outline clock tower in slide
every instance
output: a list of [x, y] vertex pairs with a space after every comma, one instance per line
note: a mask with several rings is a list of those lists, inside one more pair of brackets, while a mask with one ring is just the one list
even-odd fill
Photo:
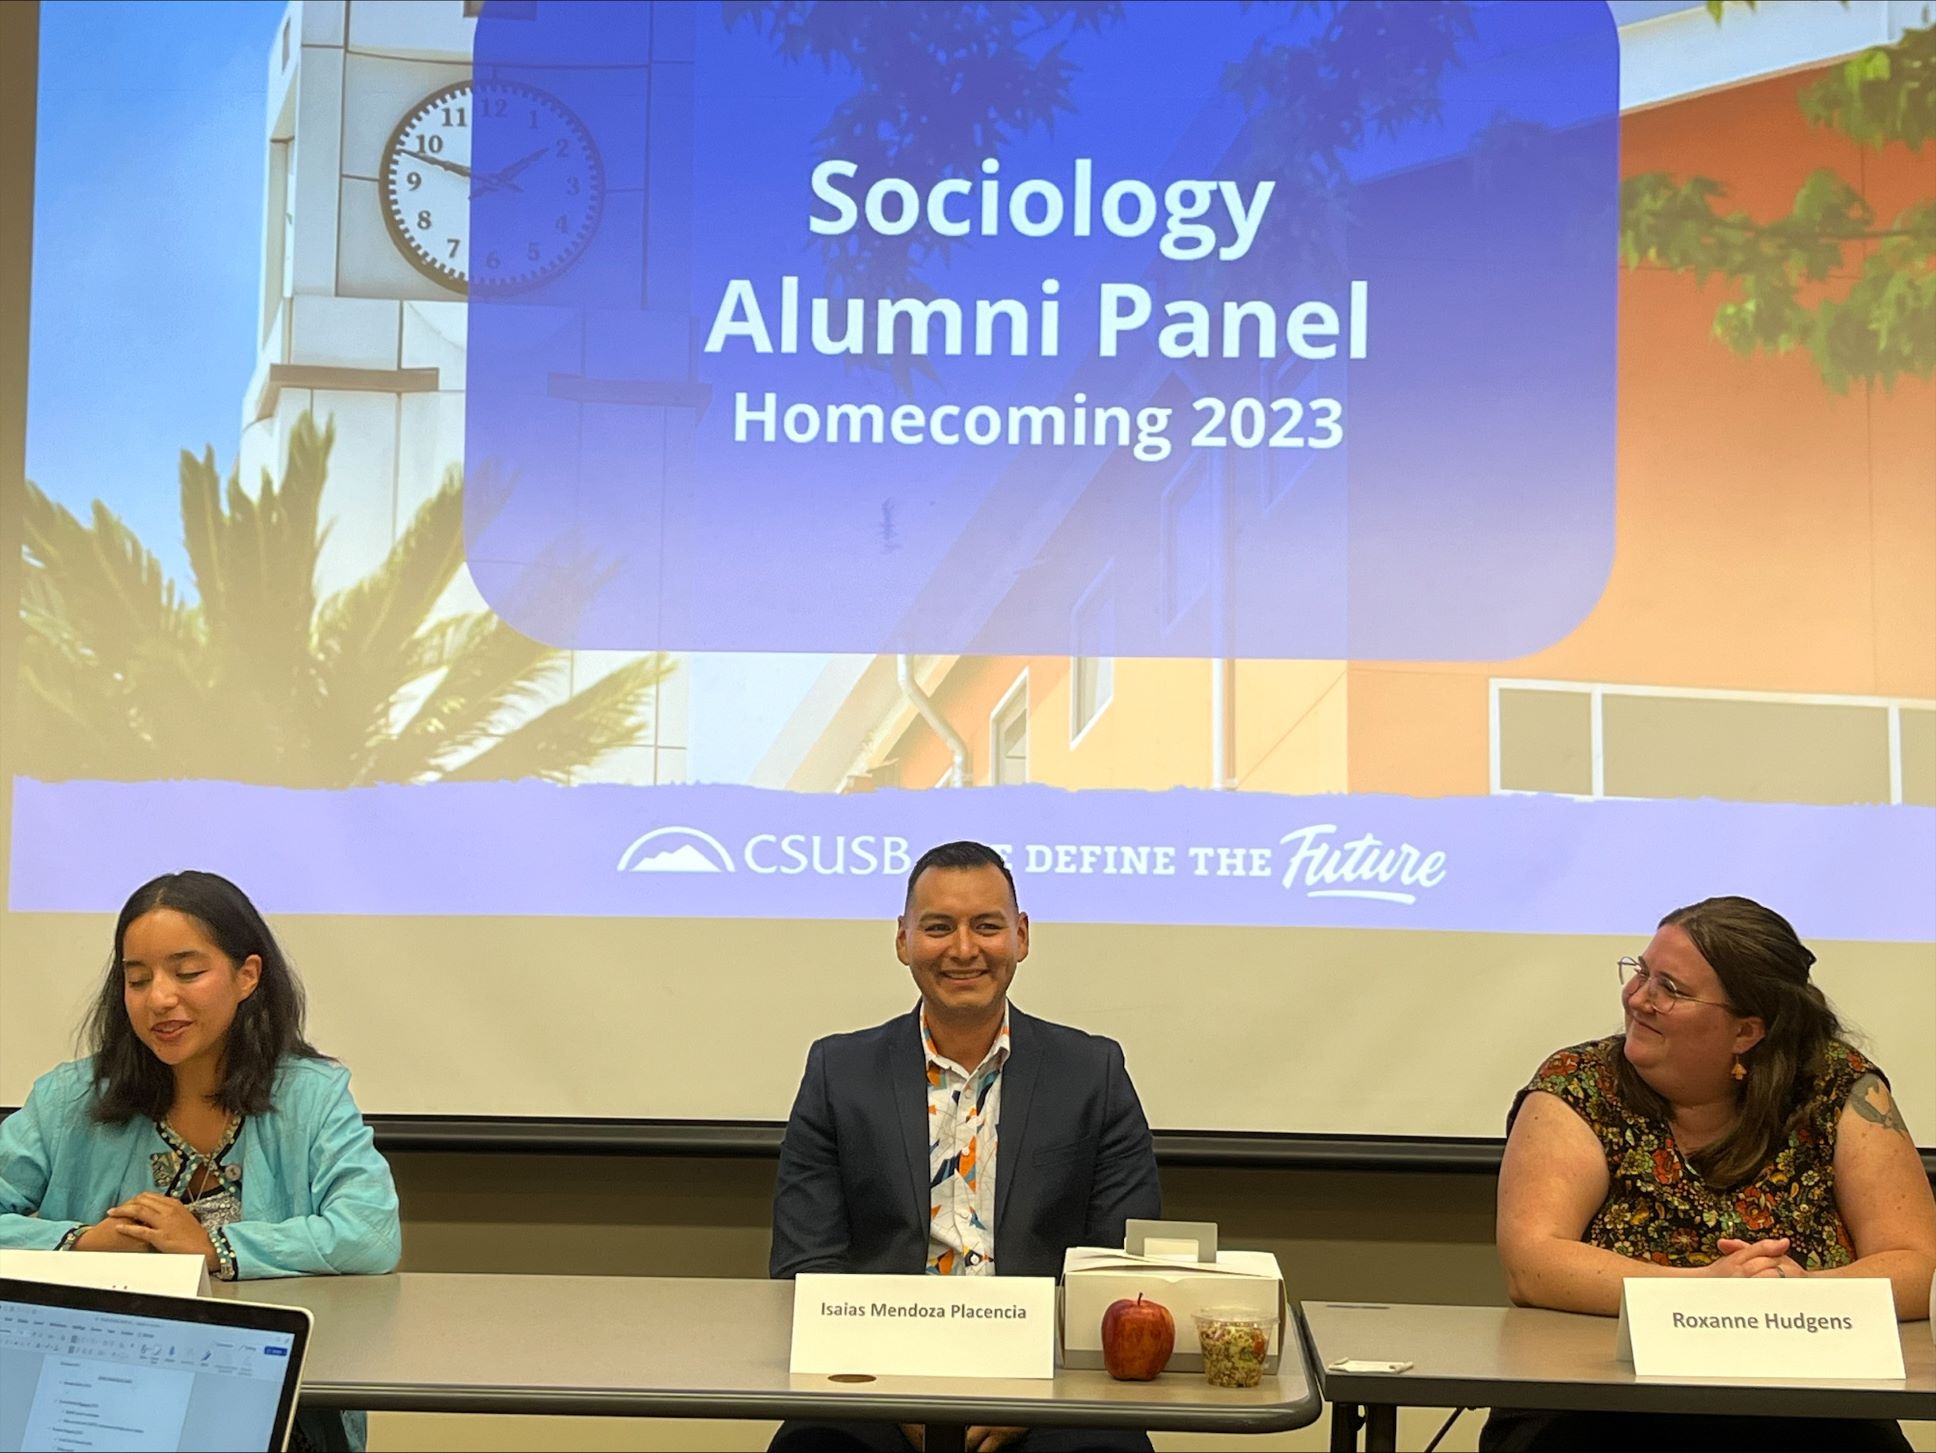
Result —
[[[539, 287], [579, 264], [601, 241], [637, 246], [650, 198], [637, 189], [613, 199], [598, 139], [570, 107], [542, 87], [542, 76], [473, 77], [471, 63], [479, 0], [290, 0], [270, 48], [266, 124], [267, 158], [257, 360], [243, 403], [240, 476], [251, 489], [265, 468], [279, 478], [295, 421], [307, 410], [337, 430], [322, 507], [330, 531], [319, 566], [318, 591], [324, 596], [373, 570], [463, 453], [467, 297]], [[690, 174], [683, 116], [663, 98], [688, 95], [692, 45], [672, 27], [657, 27], [637, 84], [654, 88], [648, 151], [653, 175]], [[681, 664], [656, 688], [650, 744], [615, 753], [585, 776], [640, 784], [685, 778], [686, 673]], [[654, 252], [648, 307], [664, 309], [673, 343], [657, 365], [677, 382], [690, 377], [687, 248], [677, 238]], [[492, 205], [492, 192], [547, 199], [544, 231], [475, 256], [469, 246], [471, 208]], [[481, 105], [528, 120], [532, 147], [487, 179], [470, 175], [470, 123]], [[555, 694], [568, 695], [631, 656], [609, 651], [577, 651]], [[467, 573], [461, 573], [449, 609], [484, 609]], [[513, 0], [506, 11], [530, 10], [545, 0]]]

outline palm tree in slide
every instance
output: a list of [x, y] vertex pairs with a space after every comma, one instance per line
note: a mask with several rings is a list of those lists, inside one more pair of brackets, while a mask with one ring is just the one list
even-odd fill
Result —
[[[21, 670], [13, 770], [40, 779], [215, 779], [303, 787], [340, 787], [375, 783], [535, 778], [563, 782], [617, 750], [648, 740], [653, 689], [673, 668], [663, 653], [638, 658], [545, 708], [570, 666], [568, 653], [526, 637], [490, 611], [448, 613], [440, 607], [464, 560], [464, 478], [454, 466], [371, 574], [320, 600], [313, 582], [327, 530], [319, 514], [335, 432], [304, 415], [294, 430], [280, 487], [265, 475], [257, 497], [218, 477], [213, 452], [180, 458], [181, 515], [196, 597], [191, 605], [128, 526], [98, 500], [85, 523], [25, 481]], [[602, 583], [595, 565], [574, 571], [588, 598]], [[488, 475], [468, 482], [473, 491], [492, 488]]]

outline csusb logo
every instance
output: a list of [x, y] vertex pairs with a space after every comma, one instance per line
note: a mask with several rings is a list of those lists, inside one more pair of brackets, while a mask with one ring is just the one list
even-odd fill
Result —
[[635, 839], [625, 850], [617, 865], [617, 871], [639, 873], [717, 873], [737, 871], [732, 854], [718, 839], [698, 829], [672, 825], [652, 830]]
[[1388, 845], [1369, 832], [1343, 843], [1329, 841], [1339, 830], [1335, 823], [1310, 824], [1284, 835], [1279, 842], [1291, 849], [1281, 883], [1286, 890], [1302, 887], [1309, 898], [1353, 898], [1409, 904], [1416, 903], [1419, 890], [1431, 890], [1444, 880], [1447, 871], [1446, 854], [1441, 851], [1424, 852], [1408, 843]]
[[632, 841], [615, 865], [618, 872], [645, 873], [715, 874], [738, 871], [741, 863], [754, 874], [837, 876], [905, 875], [913, 865], [907, 838], [889, 835], [758, 834], [747, 838], [738, 857], [717, 838], [697, 828], [669, 826], [651, 830]]

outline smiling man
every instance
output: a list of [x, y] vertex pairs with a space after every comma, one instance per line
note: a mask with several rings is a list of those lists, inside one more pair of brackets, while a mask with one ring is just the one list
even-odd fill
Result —
[[[999, 854], [978, 842], [953, 842], [930, 850], [914, 865], [895, 935], [896, 955], [909, 970], [922, 999], [917, 1009], [873, 1028], [822, 1039], [812, 1046], [783, 1141], [775, 1195], [770, 1271], [777, 1278], [809, 1272], [1056, 1276], [1071, 1245], [1121, 1246], [1127, 1219], [1160, 1216], [1160, 1188], [1148, 1125], [1116, 1042], [1029, 1016], [1008, 1002], [1008, 987], [1030, 947], [1029, 921], [1019, 908], [1011, 874]], [[1148, 1448], [1143, 1435], [1086, 1430], [970, 1429], [969, 1449]], [[888, 1425], [786, 1425], [773, 1447], [905, 1447], [904, 1434]]]

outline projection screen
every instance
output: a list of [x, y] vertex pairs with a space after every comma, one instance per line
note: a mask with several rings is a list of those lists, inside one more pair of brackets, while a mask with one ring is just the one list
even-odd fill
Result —
[[[29, 259], [6, 262], [29, 317], [23, 482], [6, 500], [5, 914], [0, 917], [0, 1105], [71, 1055], [125, 896], [155, 873], [196, 866], [233, 876], [282, 933], [310, 992], [312, 1039], [351, 1066], [364, 1110], [390, 1116], [772, 1123], [784, 1118], [809, 1041], [913, 1006], [891, 939], [911, 861], [934, 842], [977, 837], [1007, 853], [1035, 936], [1013, 996], [1028, 1011], [1118, 1038], [1157, 1128], [1270, 1136], [1498, 1137], [1512, 1094], [1548, 1051], [1619, 1029], [1615, 965], [1679, 905], [1739, 892], [1781, 910], [1819, 955], [1818, 979], [1892, 1083], [1921, 1144], [1936, 1138], [1936, 391], [1930, 358], [1889, 331], [1889, 298], [1930, 262], [1892, 224], [1936, 194], [1936, 162], [1853, 102], [1850, 61], [1904, 44], [1902, 8], [1515, 4], [843, 5], [310, 0], [236, 4], [43, 5], [37, 54], [5, 59], [36, 92]], [[1804, 259], [1767, 224], [1829, 198], [1852, 240]]]

